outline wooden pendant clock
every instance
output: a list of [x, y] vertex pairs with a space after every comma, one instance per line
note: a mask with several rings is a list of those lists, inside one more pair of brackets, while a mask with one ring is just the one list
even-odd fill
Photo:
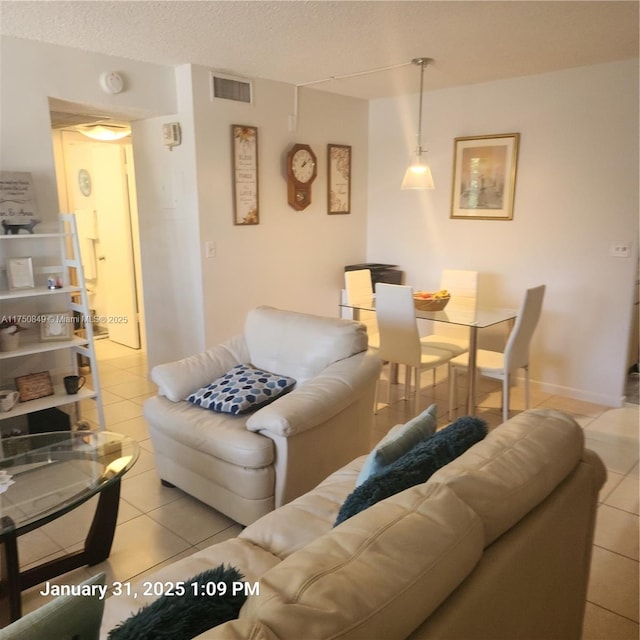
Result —
[[303, 144], [296, 144], [288, 151], [287, 158], [288, 198], [288, 204], [298, 211], [305, 209], [311, 202], [311, 186], [317, 175], [317, 160], [315, 155], [309, 145]]

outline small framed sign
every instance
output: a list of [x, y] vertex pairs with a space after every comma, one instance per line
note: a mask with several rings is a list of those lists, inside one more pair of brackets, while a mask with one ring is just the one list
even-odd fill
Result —
[[59, 312], [40, 315], [40, 341], [45, 342], [70, 340], [73, 334], [72, 330], [73, 328], [71, 316], [68, 312]]
[[351, 179], [351, 146], [334, 144], [327, 144], [328, 171], [328, 214], [350, 214]]
[[19, 258], [7, 259], [7, 274], [9, 286], [11, 290], [34, 288], [34, 277], [33, 266], [31, 257], [23, 257]]
[[258, 132], [257, 127], [241, 125], [231, 125], [232, 137], [232, 148], [234, 215], [234, 225], [259, 225], [258, 174]]
[[24, 402], [52, 395], [54, 394], [53, 386], [51, 380], [50, 375], [48, 371], [35, 373], [21, 376], [15, 378], [16, 388], [19, 394], [19, 398], [20, 402]]

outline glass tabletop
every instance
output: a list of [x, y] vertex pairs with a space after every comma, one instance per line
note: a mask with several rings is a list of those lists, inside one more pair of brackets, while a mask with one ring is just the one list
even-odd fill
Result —
[[[416, 318], [471, 327], [485, 328], [499, 323], [515, 319], [518, 313], [516, 309], [480, 307], [472, 309], [467, 306], [457, 306], [453, 297], [446, 308], [440, 311], [428, 311], [415, 309]], [[360, 298], [355, 304], [340, 304], [341, 308], [366, 311], [375, 311], [375, 297]]]
[[121, 478], [137, 460], [139, 453], [138, 444], [130, 438], [121, 434], [104, 431], [66, 431], [13, 437], [2, 440], [2, 456], [0, 460], [0, 534], [29, 527], [35, 523], [41, 524], [66, 512], [90, 498]]

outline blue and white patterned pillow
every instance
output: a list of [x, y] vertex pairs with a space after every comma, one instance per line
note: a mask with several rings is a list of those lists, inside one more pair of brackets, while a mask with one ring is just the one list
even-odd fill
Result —
[[249, 365], [237, 365], [228, 372], [213, 382], [189, 395], [186, 399], [196, 405], [213, 411], [237, 415], [256, 410], [270, 403], [283, 394], [291, 390], [296, 383], [294, 379], [254, 368]]

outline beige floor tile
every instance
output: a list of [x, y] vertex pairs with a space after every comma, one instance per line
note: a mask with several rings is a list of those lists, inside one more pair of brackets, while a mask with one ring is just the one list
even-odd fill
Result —
[[585, 432], [585, 446], [598, 454], [602, 459], [605, 465], [608, 470], [616, 473], [625, 475], [631, 471], [638, 461], [638, 448], [636, 444], [632, 442], [627, 442], [623, 439], [615, 436], [611, 436], [600, 432]]
[[639, 562], [594, 545], [592, 557], [591, 572], [587, 600], [603, 608], [627, 618], [638, 623], [639, 598], [638, 581], [639, 575], [638, 570]]
[[637, 448], [639, 440], [640, 422], [640, 405], [628, 405], [622, 408], [611, 409], [598, 417], [585, 428], [585, 433], [594, 437], [598, 434], [605, 434], [608, 436], [616, 436], [621, 438], [630, 443], [635, 442]]
[[131, 401], [141, 406], [143, 406], [148, 399], [152, 397], [154, 397], [155, 393], [151, 393], [149, 394], [145, 394], [131, 398]]
[[138, 442], [149, 438], [148, 426], [144, 416], [140, 416], [112, 423], [107, 419], [107, 423], [109, 426], [109, 430], [126, 435], [130, 437]]
[[605, 504], [609, 505], [638, 516], [640, 514], [639, 499], [639, 484], [637, 475], [630, 473], [620, 482], [616, 486], [607, 497], [604, 501]]
[[608, 498], [613, 491], [620, 483], [626, 476], [622, 474], [616, 473], [611, 471], [607, 471], [607, 478], [604, 485], [601, 489], [599, 495], [599, 502], [606, 503]]
[[127, 354], [113, 358], [110, 358], [106, 360], [110, 365], [122, 369], [132, 369], [136, 367], [146, 367], [147, 363], [146, 355], [142, 352], [133, 353], [127, 352], [125, 353]]
[[117, 526], [109, 559], [90, 568], [95, 573], [101, 571], [106, 572], [108, 584], [117, 581], [126, 581], [148, 569], [188, 549], [190, 546], [186, 541], [159, 524], [147, 515], [142, 515]]
[[150, 517], [193, 545], [230, 527], [234, 524], [232, 520], [201, 502], [189, 496], [185, 496], [148, 513]]
[[[43, 526], [40, 530], [61, 547], [68, 548], [80, 543], [83, 543], [88, 533], [97, 507], [98, 497], [95, 497], [66, 514]], [[121, 524], [143, 514], [125, 500], [121, 499], [119, 505], [117, 520], [117, 524]]]
[[582, 640], [638, 640], [639, 636], [639, 624], [591, 603], [587, 603], [585, 614]]
[[140, 377], [135, 380], [113, 385], [108, 387], [108, 391], [113, 394], [122, 398], [128, 399], [132, 399], [138, 396], [153, 394], [157, 391], [157, 386], [153, 383]]
[[154, 470], [144, 472], [134, 476], [125, 476], [122, 485], [121, 496], [135, 507], [145, 513], [169, 503], [182, 497], [186, 494], [178, 489], [165, 487], [161, 483], [157, 473], [154, 468]]
[[628, 558], [639, 560], [639, 519], [636, 515], [601, 503], [598, 509], [594, 543], [600, 547], [613, 551]]
[[126, 477], [130, 479], [135, 476], [151, 470], [155, 470], [155, 458], [153, 453], [143, 446], [139, 446], [139, 455], [138, 459], [127, 473]]
[[126, 384], [134, 383], [140, 380], [140, 376], [123, 369], [110, 368], [109, 370], [100, 372], [100, 384], [102, 389], [110, 390], [111, 387]]
[[44, 532], [40, 529], [36, 529], [17, 538], [18, 550], [18, 555], [21, 567], [27, 566], [40, 561], [47, 556], [59, 553], [62, 548]]
[[609, 408], [601, 405], [581, 400], [560, 396], [554, 395], [540, 404], [547, 408], [552, 408], [572, 414], [595, 417], [599, 416]]

